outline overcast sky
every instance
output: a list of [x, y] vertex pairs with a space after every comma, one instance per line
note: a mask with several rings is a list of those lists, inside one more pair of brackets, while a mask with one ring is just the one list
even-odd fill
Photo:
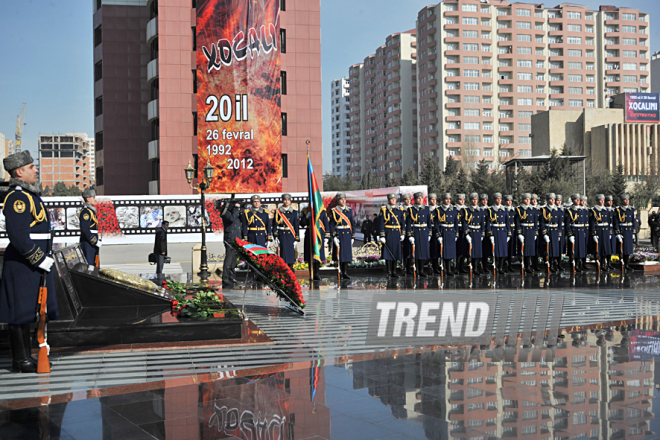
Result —
[[[93, 136], [93, 83], [92, 0], [1, 0], [0, 5], [0, 131], [13, 140], [17, 116], [23, 102], [27, 102], [27, 124], [24, 128], [23, 145], [36, 154], [37, 136], [42, 133], [86, 132]], [[362, 60], [385, 42], [386, 35], [413, 29], [419, 9], [434, 2], [415, 0], [324, 0], [321, 6], [321, 19], [323, 115], [324, 170], [331, 160], [330, 108], [328, 104], [331, 80], [347, 76], [349, 66]], [[628, 0], [615, 4], [635, 7], [651, 14], [651, 51], [659, 50], [657, 44], [660, 26], [656, 26], [654, 11], [658, 9], [659, 0]], [[574, 1], [596, 9], [604, 2], [593, 0]]]

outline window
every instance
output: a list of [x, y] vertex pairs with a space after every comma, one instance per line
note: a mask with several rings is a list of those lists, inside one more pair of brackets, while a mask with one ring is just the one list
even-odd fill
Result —
[[531, 124], [527, 123], [519, 123], [518, 125], [518, 129], [521, 131], [531, 131]]
[[489, 44], [482, 44], [482, 51], [485, 52], [491, 52], [491, 45]]
[[286, 71], [282, 70], [281, 73], [281, 94], [283, 95], [287, 95], [287, 75]]
[[518, 72], [517, 75], [518, 80], [532, 80], [532, 73], [528, 73]]
[[462, 20], [462, 24], [465, 25], [478, 25], [478, 18], [474, 17], [463, 17]]
[[531, 23], [529, 22], [517, 22], [516, 24], [516, 28], [519, 29], [531, 29]]
[[637, 31], [637, 27], [635, 26], [622, 26], [622, 32], [627, 33], [636, 33]]
[[480, 97], [478, 96], [467, 95], [465, 96], [464, 97], [464, 103], [479, 103], [480, 101]]
[[544, 61], [537, 61], [536, 63], [536, 67], [542, 69], [544, 68]]
[[516, 11], [516, 15], [519, 16], [531, 16], [531, 10], [529, 9], [517, 9]]
[[634, 58], [638, 57], [637, 56], [637, 51], [625, 50], [623, 52], [623, 57]]
[[595, 89], [593, 88], [587, 88], [587, 94], [590, 95], [595, 95]]
[[463, 4], [462, 7], [462, 11], [475, 12], [477, 12], [478, 11], [477, 6], [476, 4]]
[[463, 33], [463, 37], [466, 38], [478, 38], [478, 31], [466, 30], [464, 30]]
[[479, 45], [477, 44], [464, 43], [463, 46], [463, 50], [468, 51], [478, 51], [479, 49]]
[[569, 62], [568, 64], [568, 68], [571, 70], [581, 70], [583, 65], [581, 62]]
[[517, 91], [520, 93], [533, 93], [533, 86], [529, 85], [518, 85], [517, 87]]
[[532, 66], [532, 61], [530, 60], [519, 60], [517, 61], [517, 65], [518, 67], [527, 68], [531, 68]]
[[586, 63], [586, 66], [587, 70], [595, 70], [595, 66], [594, 63]]
[[573, 11], [568, 11], [567, 16], [567, 18], [572, 19], [581, 19], [581, 12]]
[[99, 46], [102, 42], [102, 27], [101, 25], [94, 29], [94, 47], [95, 47]]
[[97, 132], [99, 133], [95, 133], [95, 151], [99, 151], [103, 150], [103, 132]]
[[484, 122], [483, 125], [483, 129], [488, 131], [492, 131], [493, 130], [492, 123], [490, 122]]
[[570, 49], [568, 51], [568, 56], [571, 57], [582, 57], [582, 50]]
[[625, 20], [636, 21], [636, 14], [632, 13], [622, 13], [622, 20]]
[[[519, 136], [518, 139], [518, 143], [521, 144], [531, 144], [531, 138], [527, 136]], [[530, 152], [531, 154], [531, 151]]]
[[479, 90], [479, 83], [464, 83], [464, 90]]
[[[541, 73], [537, 73], [536, 76], [536, 80], [539, 81], [545, 81], [545, 74]], [[531, 74], [530, 75], [531, 77]]]
[[483, 33], [482, 31], [481, 38], [486, 39], [491, 39], [491, 32], [488, 32], [484, 31]]
[[517, 53], [520, 54], [532, 54], [532, 48], [530, 47], [518, 47], [517, 49]]
[[539, 98], [541, 99], [537, 99], [537, 101], [536, 105], [539, 106], [545, 106], [545, 99]]
[[103, 114], [103, 98], [104, 97], [100, 96], [95, 99], [95, 116], [99, 116]]
[[543, 36], [539, 35], [538, 34], [535, 38], [535, 42], [540, 43], [544, 43], [544, 41]]
[[464, 116], [480, 116], [480, 110], [478, 109], [465, 109], [464, 112]]
[[102, 79], [102, 61], [100, 61], [94, 65], [94, 80], [96, 81], [100, 81], [98, 80]]
[[463, 58], [464, 65], [465, 64], [479, 64], [479, 58], [477, 57], [469, 57], [467, 56]]
[[485, 18], [481, 20], [482, 27], [483, 26], [491, 26], [491, 24], [490, 19], [487, 19]]
[[633, 75], [624, 75], [624, 82], [632, 82], [636, 83], [637, 81], [637, 76]]
[[282, 28], [280, 30], [280, 53], [286, 53], [286, 29]]
[[[543, 56], [544, 54], [544, 49], [542, 48], [537, 47], [535, 51], [535, 54], [539, 56]], [[538, 61], [537, 64], [538, 66]]]
[[283, 112], [281, 114], [281, 135], [283, 136], [287, 136], [287, 131], [288, 133], [287, 126], [287, 113]]
[[567, 30], [570, 32], [581, 32], [582, 30], [582, 26], [578, 24], [570, 24], [567, 26]]
[[580, 37], [570, 37], [570, 35], [567, 39], [567, 43], [570, 44], [582, 44], [582, 38]]
[[583, 100], [569, 100], [569, 107], [583, 107]]
[[518, 35], [517, 36], [517, 41], [522, 42], [531, 42], [531, 35], [524, 34], [520, 34]]
[[637, 45], [637, 39], [635, 38], [623, 38], [622, 40], [622, 44], [625, 45]]
[[568, 77], [569, 82], [582, 82], [582, 75], [579, 75], [569, 74]]
[[104, 185], [104, 178], [103, 171], [104, 171], [103, 167], [97, 167], [96, 170], [95, 176], [96, 182], [96, 186], [100, 186]]
[[530, 98], [518, 98], [518, 105], [521, 106], [532, 106], [533, 104], [533, 100]]
[[445, 24], [456, 24], [456, 18], [454, 17], [446, 17], [445, 22]]
[[623, 70], [637, 70], [637, 64], [635, 63], [623, 63]]
[[481, 128], [479, 122], [466, 122], [464, 128], [467, 130], [478, 130]]
[[[485, 135], [483, 138], [483, 142], [486, 143], [493, 143], [493, 136], [491, 135]], [[491, 148], [491, 152], [492, 154], [492, 150]]]
[[[485, 149], [484, 150], [484, 156], [492, 157], [493, 155], [493, 149], [491, 148], [487, 148]], [[489, 142], [486, 143], [492, 143], [492, 138], [491, 136], [486, 136], [489, 138], [490, 138]], [[485, 135], [484, 140], [485, 143], [486, 141], [486, 137]]]
[[569, 87], [569, 94], [582, 94], [583, 88], [579, 87]]
[[550, 101], [550, 105], [551, 107], [556, 106], [563, 106], [563, 99], [551, 99]]
[[543, 86], [537, 86], [536, 91], [536, 93], [543, 94], [545, 93], [545, 87]]
[[592, 83], [596, 82], [595, 81], [595, 77], [593, 76], [587, 76], [587, 82]]

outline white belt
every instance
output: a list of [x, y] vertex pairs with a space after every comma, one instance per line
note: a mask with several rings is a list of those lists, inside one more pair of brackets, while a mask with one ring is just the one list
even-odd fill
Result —
[[633, 223], [620, 223], [619, 226], [633, 226]]
[[469, 228], [472, 229], [478, 230], [481, 229], [481, 226], [477, 226], [469, 225]]
[[442, 224], [439, 226], [446, 227], [454, 227], [454, 225], [448, 224]]
[[335, 226], [335, 229], [350, 229], [350, 227], [348, 226]]
[[609, 223], [597, 223], [597, 226], [609, 226]]
[[279, 230], [283, 230], [288, 231], [289, 229], [288, 227], [284, 227], [278, 226], [277, 229]]
[[573, 224], [570, 226], [575, 227], [584, 227], [587, 225], [583, 224]]
[[413, 227], [421, 228], [426, 227], [427, 227], [427, 224], [425, 223], [421, 224], [414, 224]]
[[90, 233], [94, 234], [98, 234], [98, 230], [90, 230]]
[[532, 223], [521, 223], [521, 226], [533, 227], [535, 225]]
[[545, 226], [550, 227], [558, 227], [558, 224], [548, 224]]
[[47, 240], [51, 239], [51, 234], [49, 233], [30, 233], [30, 239], [35, 240]]
[[505, 227], [508, 225], [504, 224], [500, 223], [501, 224], [494, 223], [490, 226], [501, 227]]

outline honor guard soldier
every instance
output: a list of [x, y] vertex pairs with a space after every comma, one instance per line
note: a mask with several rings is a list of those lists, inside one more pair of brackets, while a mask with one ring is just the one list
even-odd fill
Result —
[[579, 194], [572, 194], [571, 199], [574, 204], [565, 211], [565, 232], [568, 239], [567, 245], [570, 250], [569, 254], [572, 259], [577, 273], [582, 271], [583, 258], [586, 258], [587, 252], [588, 216], [587, 210], [580, 206], [580, 198]]
[[520, 244], [522, 250], [521, 257], [524, 261], [525, 269], [530, 272], [539, 272], [533, 265], [532, 259], [536, 259], [537, 254], [536, 245], [538, 218], [538, 210], [530, 204], [531, 198], [531, 194], [525, 192], [522, 196], [523, 202], [515, 211], [515, 228], [517, 240]]
[[620, 253], [622, 257], [622, 268], [633, 273], [633, 269], [629, 265], [630, 256], [633, 252], [635, 237], [635, 210], [629, 203], [629, 195], [625, 193], [621, 195], [622, 204], [614, 210], [614, 228], [619, 244]]
[[426, 277], [425, 268], [425, 263], [430, 257], [429, 239], [432, 235], [432, 223], [431, 214], [428, 207], [423, 204], [423, 195], [420, 191], [415, 194], [415, 204], [406, 211], [406, 232], [410, 245], [415, 247], [415, 251], [413, 256], [415, 259], [415, 267], [419, 277]]
[[564, 214], [559, 210], [555, 204], [556, 196], [553, 192], [546, 195], [546, 205], [541, 208], [539, 212], [539, 229], [542, 239], [538, 241], [543, 248], [540, 253], [546, 258], [549, 264], [550, 271], [554, 273], [558, 270], [558, 262], [561, 258], [562, 251], [561, 248], [561, 238], [563, 234], [563, 218]]
[[[541, 244], [542, 238], [538, 235], [539, 226], [537, 222], [536, 228], [537, 232], [536, 243], [536, 255], [532, 257], [532, 266], [534, 271], [539, 272], [542, 270], [539, 266], [539, 257], [543, 257], [543, 254], [541, 250], [542, 245]], [[541, 208], [537, 194], [531, 194], [531, 198], [530, 202], [533, 208], [537, 214], [537, 218], [539, 218]]]
[[334, 241], [335, 246], [339, 247], [338, 258], [341, 277], [347, 280], [352, 279], [347, 273], [348, 263], [352, 261], [352, 245], [354, 241], [355, 235], [354, 231], [355, 225], [351, 208], [346, 205], [346, 195], [342, 193], [337, 193], [338, 205], [332, 209], [329, 217], [330, 231]]
[[605, 196], [599, 193], [596, 197], [596, 204], [589, 212], [589, 227], [591, 239], [589, 245], [590, 249], [590, 253], [600, 260], [601, 270], [609, 271], [608, 259], [609, 261], [613, 252], [611, 246], [612, 216], [613, 212], [608, 210], [605, 206]]
[[309, 207], [305, 207], [301, 213], [300, 226], [306, 228], [306, 236], [304, 240], [304, 261], [308, 263], [309, 271], [313, 281], [317, 281], [321, 280], [319, 271], [320, 269], [320, 262], [326, 260], [325, 248], [330, 238], [330, 232], [327, 214], [324, 208], [318, 213], [320, 231], [318, 231], [322, 238], [323, 245], [320, 246], [320, 253], [319, 257], [320, 261], [316, 259], [312, 260], [311, 243], [310, 243], [312, 231], [311, 226], [313, 223], [311, 216], [311, 211]]
[[99, 252], [102, 244], [98, 232], [98, 222], [96, 210], [96, 194], [94, 190], [88, 188], [82, 193], [83, 201], [83, 207], [78, 214], [81, 234], [80, 239], [80, 246], [89, 264], [99, 267]]
[[608, 211], [610, 211], [612, 219], [611, 228], [611, 245], [612, 255], [617, 254], [619, 251], [618, 241], [616, 235], [614, 231], [614, 212], [615, 208], [613, 205], [613, 196], [607, 195], [605, 198], [605, 206]]
[[[434, 274], [438, 275], [442, 273], [440, 269], [439, 261], [440, 255], [440, 243], [436, 240], [431, 240], [429, 243], [431, 264], [432, 270]], [[435, 216], [438, 208], [437, 199], [437, 195], [434, 193], [430, 193], [428, 197], [429, 201], [429, 210], [432, 220]]]
[[[513, 262], [513, 258], [519, 255], [517, 244], [518, 240], [510, 240], [507, 244], [507, 256], [504, 260], [503, 265], [505, 272], [514, 272], [512, 264]], [[513, 195], [506, 195], [503, 197], [505, 208], [507, 211], [508, 216], [509, 228], [512, 233], [516, 230], [516, 209], [513, 205]]]
[[512, 232], [510, 228], [509, 213], [501, 203], [502, 199], [501, 193], [494, 193], [494, 205], [489, 208], [488, 215], [490, 231], [489, 239], [491, 247], [494, 247], [493, 257], [495, 266], [499, 274], [505, 274], [503, 263], [508, 254], [508, 243], [510, 240]]
[[[565, 209], [563, 205], [563, 197], [561, 194], [557, 194], [555, 200], [555, 204], [557, 208], [561, 214], [562, 218], [562, 225], [560, 237], [560, 247], [561, 255], [567, 255], [566, 244], [566, 237], [564, 225], [565, 213]], [[562, 266], [562, 261], [561, 256], [558, 260], [557, 265], [558, 270], [562, 271], [566, 269]]]
[[465, 194], [461, 193], [456, 193], [456, 203], [454, 206], [457, 211], [458, 222], [457, 239], [456, 243], [457, 253], [457, 271], [463, 274], [467, 274], [469, 271], [467, 266], [469, 259], [469, 244], [466, 237], [465, 231], [463, 231], [463, 225], [461, 218], [463, 215], [463, 211], [467, 209], [465, 202]]
[[5, 251], [0, 286], [0, 322], [8, 323], [12, 358], [12, 372], [35, 373], [37, 368], [37, 361], [31, 357], [32, 344], [30, 333], [30, 324], [37, 322], [36, 312], [42, 275], [46, 272], [47, 300], [47, 320], [54, 320], [58, 318], [58, 310], [55, 292], [53, 275], [51, 269], [54, 261], [48, 254], [52, 238], [48, 213], [40, 197], [40, 190], [38, 186], [38, 171], [29, 152], [23, 151], [6, 157], [3, 161], [4, 168], [10, 175], [9, 192], [4, 201], [3, 207], [9, 244]]
[[[587, 222], [586, 220], [585, 245], [587, 255], [590, 249], [589, 242], [589, 224], [588, 220], [589, 214], [589, 209], [587, 205], [587, 201], [588, 197], [585, 195], [580, 196], [580, 206], [586, 213]], [[584, 271], [589, 270], [586, 263], [586, 254], [582, 259], [582, 267]]]
[[[402, 240], [402, 257], [404, 261], [404, 274], [409, 275], [413, 275], [412, 260], [413, 259], [412, 252], [412, 246], [409, 240]], [[407, 192], [403, 197], [403, 203], [400, 208], [404, 215], [404, 219], [407, 223], [407, 218], [406, 218], [408, 211], [412, 206], [411, 201], [411, 195]]]
[[459, 231], [459, 212], [451, 203], [451, 193], [446, 193], [442, 195], [443, 204], [441, 204], [435, 212], [434, 218], [435, 228], [437, 240], [442, 248], [441, 256], [447, 276], [453, 276], [454, 272], [452, 266], [457, 256], [457, 243]]
[[298, 212], [291, 207], [292, 199], [290, 194], [283, 194], [281, 198], [284, 205], [276, 210], [273, 218], [272, 227], [274, 237], [279, 249], [279, 255], [292, 270], [295, 259], [295, 243], [299, 241], [299, 223]]
[[387, 194], [388, 204], [381, 208], [381, 213], [376, 224], [379, 234], [379, 240], [382, 245], [382, 257], [386, 262], [389, 277], [396, 278], [400, 277], [396, 274], [397, 262], [402, 259], [401, 244], [401, 238], [405, 236], [405, 225], [404, 214], [396, 205], [396, 193]]
[[485, 221], [486, 225], [484, 236], [482, 240], [482, 263], [484, 271], [485, 272], [489, 266], [488, 263], [488, 258], [493, 258], [493, 267], [490, 267], [491, 270], [494, 266], [494, 258], [492, 253], [492, 249], [491, 242], [489, 236], [490, 234], [489, 217], [487, 214], [489, 210], [488, 199], [488, 194], [480, 194], [480, 207], [484, 214]]
[[470, 256], [474, 273], [478, 275], [482, 273], [482, 268], [486, 267], [482, 264], [483, 254], [482, 241], [486, 231], [486, 223], [485, 218], [486, 211], [478, 206], [478, 193], [470, 193], [470, 205], [459, 213], [462, 226], [462, 230], [469, 248], [471, 244], [471, 252]]
[[252, 209], [246, 209], [241, 217], [243, 238], [245, 241], [262, 246], [267, 246], [267, 242], [273, 241], [273, 239], [268, 211], [261, 207], [261, 197], [254, 194], [251, 198]]
[[584, 195], [580, 197], [580, 206], [586, 209], [588, 209], [587, 205], [587, 201], [588, 197], [585, 195]]

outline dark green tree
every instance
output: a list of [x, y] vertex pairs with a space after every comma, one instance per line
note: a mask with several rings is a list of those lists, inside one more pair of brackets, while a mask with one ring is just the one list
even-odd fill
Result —
[[74, 185], [68, 186], [62, 182], [58, 182], [53, 186], [52, 196], [81, 196], [82, 191]]
[[332, 175], [328, 173], [324, 176], [323, 185], [323, 191], [350, 191], [356, 189], [354, 184], [352, 180], [349, 176], [343, 177]]
[[466, 197], [466, 204], [468, 201], [469, 193], [472, 192], [472, 185], [470, 181], [470, 177], [468, 173], [465, 168], [461, 166], [456, 176], [450, 184], [448, 190], [454, 198], [458, 193], [464, 193]]
[[360, 188], [362, 190], [379, 188], [381, 186], [380, 181], [373, 172], [368, 171], [364, 173], [361, 179]]
[[418, 185], [420, 184], [419, 180], [416, 175], [416, 171], [415, 171], [414, 167], [410, 167], [403, 175], [400, 181], [399, 185], [404, 186], [411, 186]]
[[454, 160], [452, 156], [448, 156], [446, 162], [444, 173], [443, 173], [446, 178], [450, 179], [454, 179], [457, 175], [459, 171], [460, 165], [459, 161]]
[[395, 187], [399, 185], [399, 182], [394, 177], [390, 177], [389, 174], [386, 178], [385, 183], [385, 187]]
[[619, 164], [616, 169], [612, 176], [612, 188], [613, 194], [615, 198], [615, 204], [619, 202], [620, 197], [622, 194], [627, 192], [627, 179], [624, 173], [624, 169], [623, 165]]
[[653, 202], [653, 198], [660, 192], [660, 176], [656, 173], [650, 173], [644, 182], [639, 184], [633, 189], [632, 194], [635, 206], [640, 209], [646, 209], [649, 204]]
[[504, 174], [498, 171], [490, 172], [489, 163], [483, 160], [478, 163], [476, 168], [472, 173], [471, 177], [472, 189], [480, 194], [485, 193], [492, 197], [492, 194], [496, 192], [502, 192], [505, 185], [505, 181]]
[[423, 163], [423, 168], [419, 180], [422, 185], [427, 185], [428, 193], [434, 193], [439, 194], [443, 185], [443, 175], [438, 163], [434, 158], [426, 158]]

